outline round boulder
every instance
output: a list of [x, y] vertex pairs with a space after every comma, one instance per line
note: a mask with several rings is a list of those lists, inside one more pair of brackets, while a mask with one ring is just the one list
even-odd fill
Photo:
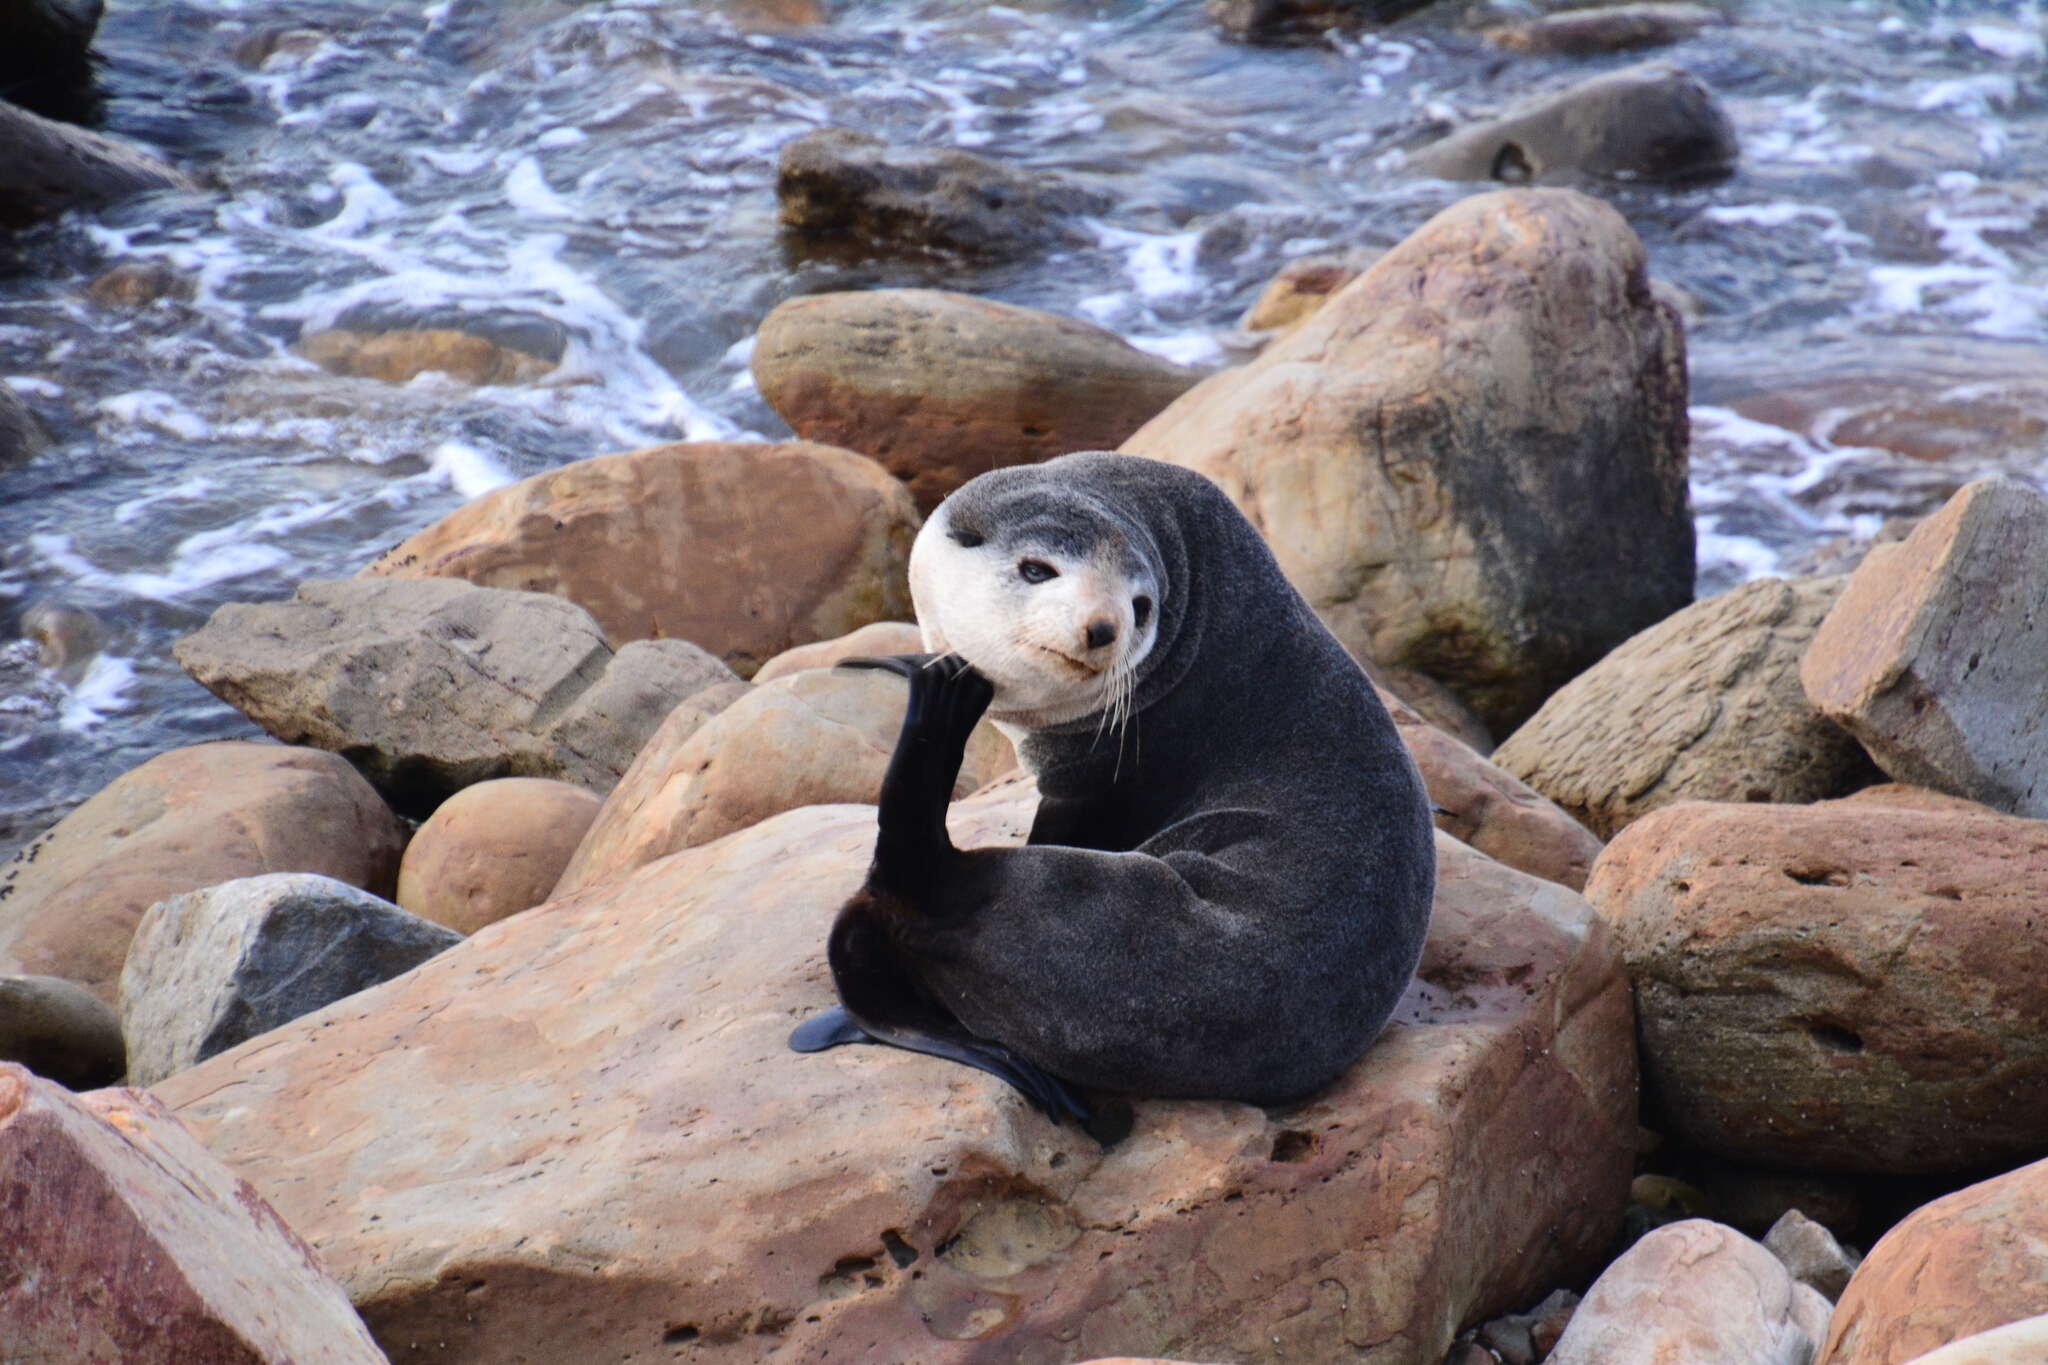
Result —
[[127, 1068], [119, 1017], [108, 1004], [82, 986], [57, 976], [0, 976], [0, 1062], [17, 1063], [72, 1090], [83, 1091], [119, 1083]]
[[603, 803], [599, 796], [573, 784], [554, 780], [515, 777], [487, 781], [464, 788], [441, 805], [417, 830], [400, 865], [396, 900], [403, 909], [465, 935], [545, 901]]

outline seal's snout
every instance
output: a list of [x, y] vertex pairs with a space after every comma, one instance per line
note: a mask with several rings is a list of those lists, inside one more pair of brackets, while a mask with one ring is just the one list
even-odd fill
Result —
[[1114, 622], [1105, 618], [1097, 618], [1087, 624], [1084, 632], [1085, 648], [1092, 651], [1101, 649], [1113, 643], [1117, 636], [1117, 628]]

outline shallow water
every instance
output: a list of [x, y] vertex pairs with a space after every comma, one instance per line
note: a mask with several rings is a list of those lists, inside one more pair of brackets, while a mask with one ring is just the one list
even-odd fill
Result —
[[[104, 651], [53, 671], [27, 641], [0, 645], [0, 854], [28, 838], [121, 771], [170, 746], [255, 732], [176, 669], [168, 644], [225, 600], [283, 597], [303, 577], [341, 575], [483, 488], [585, 455], [679, 438], [785, 434], [746, 376], [747, 338], [775, 302], [823, 289], [919, 283], [1086, 316], [1178, 359], [1222, 360], [1222, 335], [1279, 264], [1312, 251], [1388, 245], [1473, 187], [1401, 178], [1398, 150], [1450, 115], [1484, 112], [1542, 86], [1639, 60], [1508, 57], [1461, 30], [1451, 12], [1311, 48], [1251, 49], [1217, 40], [1193, 0], [840, 2], [822, 25], [749, 32], [717, 8], [628, 0], [116, 0], [100, 36], [113, 98], [108, 126], [198, 171], [209, 188], [64, 220], [0, 245], [0, 371], [59, 437], [52, 450], [0, 477], [0, 625], [38, 601], [86, 609], [103, 623]], [[2048, 167], [2040, 93], [2047, 27], [2037, 4], [1754, 1], [1737, 23], [1654, 55], [1686, 64], [1720, 94], [1743, 138], [1741, 170], [1719, 186], [1613, 195], [1649, 246], [1653, 270], [1689, 299], [1702, 590], [1786, 566], [1828, 539], [1929, 509], [1971, 476], [1999, 468], [2042, 483], [2048, 407]], [[773, 157], [787, 139], [826, 123], [853, 123], [902, 142], [950, 143], [1060, 171], [1115, 197], [1087, 245], [1001, 269], [804, 262], [775, 231]], [[433, 325], [449, 320], [562, 358], [535, 384], [475, 389], [429, 377], [401, 386], [327, 376], [286, 349], [303, 332], [345, 323]], [[193, 290], [133, 312], [91, 302], [83, 286], [110, 265], [164, 262]], [[1903, 392], [1913, 421], [1864, 411]]]

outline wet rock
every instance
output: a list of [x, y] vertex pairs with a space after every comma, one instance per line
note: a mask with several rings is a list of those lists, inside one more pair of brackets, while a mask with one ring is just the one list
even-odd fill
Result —
[[1684, 3], [1642, 3], [1613, 5], [1546, 15], [1528, 22], [1485, 29], [1482, 35], [1495, 45], [1530, 54], [1581, 56], [1667, 45], [1693, 37], [1706, 27], [1727, 24], [1726, 16], [1704, 5]]
[[1108, 198], [1053, 177], [952, 148], [892, 147], [874, 135], [846, 128], [824, 128], [798, 137], [782, 147], [776, 187], [781, 223], [803, 242], [897, 254], [940, 252], [992, 258], [1022, 255], [1074, 234], [1070, 218], [1107, 209]]
[[1691, 600], [1694, 557], [1687, 484], [1685, 347], [1676, 319], [1650, 296], [1641, 244], [1613, 209], [1570, 191], [1512, 191], [1469, 198], [1440, 213], [1250, 365], [1206, 379], [1133, 436], [1123, 448], [1194, 468], [1219, 482], [1272, 544], [1283, 569], [1354, 656], [1425, 673], [1450, 685], [1499, 734], [1513, 729], [1562, 683]]
[[760, 684], [800, 671], [832, 667], [845, 658], [923, 652], [922, 633], [913, 622], [875, 622], [840, 637], [795, 647], [772, 657], [754, 674], [753, 682]]
[[1284, 333], [1309, 317], [1368, 267], [1371, 261], [1349, 256], [1312, 256], [1290, 262], [1269, 281], [1237, 325], [1247, 332], [1276, 331]]
[[551, 361], [460, 331], [445, 328], [376, 333], [336, 328], [308, 333], [294, 345], [295, 352], [332, 373], [402, 384], [431, 371], [473, 385], [509, 385], [529, 382], [553, 368]]
[[734, 679], [729, 670], [702, 650], [681, 640], [638, 640], [614, 652], [588, 613], [560, 597], [476, 586], [455, 579], [358, 579], [304, 582], [289, 602], [223, 605], [202, 629], [178, 640], [173, 653], [196, 679], [278, 738], [343, 753], [402, 810], [424, 816], [462, 787], [499, 776], [558, 778], [600, 792], [610, 790], [669, 710], [697, 692]]
[[1739, 151], [1732, 124], [1712, 94], [1691, 72], [1667, 63], [1647, 63], [1593, 78], [1516, 107], [1500, 117], [1474, 124], [1410, 153], [1407, 166], [1416, 173], [1451, 180], [1495, 180], [1510, 183], [1558, 183], [1584, 176], [1603, 181], [1693, 183], [1724, 177], [1733, 170]]
[[805, 296], [778, 305], [760, 325], [750, 364], [763, 399], [802, 437], [867, 453], [905, 483], [923, 512], [975, 474], [1077, 450], [1113, 448], [1195, 383], [1201, 373], [1148, 354], [1095, 325], [1047, 312], [936, 290], [894, 289]]
[[1815, 1290], [1792, 1279], [1782, 1264], [1760, 1245], [1725, 1226], [1702, 1220], [1687, 1220], [1651, 1231], [1604, 1271], [1589, 1290], [1548, 1360], [1553, 1365], [1807, 1365], [1828, 1327], [1829, 1305]]
[[246, 1182], [235, 1177], [154, 1097], [135, 1090], [108, 1090], [78, 1097], [15, 1066], [0, 1064], [0, 1205], [9, 1209], [8, 1235], [0, 1247], [0, 1333], [13, 1360], [59, 1362], [118, 1361], [128, 1365], [259, 1365], [292, 1360], [308, 1365], [381, 1365], [384, 1359], [339, 1286], [323, 1272], [312, 1252]]
[[104, 8], [103, 0], [14, 0], [0, 8], [0, 99], [48, 119], [74, 123], [95, 122], [101, 113], [102, 94], [97, 77], [98, 60], [91, 48]]
[[[901, 727], [908, 687], [897, 675], [869, 670], [807, 670], [759, 685], [677, 744], [650, 742], [605, 805], [554, 889], [556, 898], [618, 878], [659, 857], [720, 838], [801, 805], [875, 802]], [[990, 722], [982, 721], [971, 735], [954, 795], [966, 796], [1017, 765], [1014, 749]]]
[[336, 754], [259, 742], [226, 741], [170, 750], [119, 777], [0, 868], [0, 972], [55, 975], [79, 982], [109, 1004], [137, 921], [152, 904], [171, 896], [235, 878], [281, 871], [318, 872], [383, 895], [392, 888], [404, 839], [402, 826], [359, 774]]
[[0, 227], [23, 227], [70, 210], [95, 208], [150, 191], [194, 189], [194, 183], [181, 172], [135, 146], [87, 130], [47, 119], [0, 99]]
[[414, 834], [399, 868], [396, 901], [404, 910], [465, 935], [545, 901], [603, 804], [599, 795], [568, 783], [535, 778], [501, 778], [468, 786], [442, 803]]
[[1813, 704], [1855, 736], [1883, 770], [1898, 780], [1961, 795], [2022, 816], [2048, 817], [2048, 617], [2042, 605], [2048, 581], [2048, 496], [2001, 477], [1969, 484], [1888, 554], [1867, 556], [1813, 639], [1801, 665], [1801, 679]]
[[[1995, 361], [1982, 357], [1967, 380], [1913, 373], [1853, 376], [1776, 388], [1741, 399], [1731, 406], [1744, 416], [1792, 431], [1828, 448], [1876, 447], [1927, 462], [1954, 460], [1968, 464], [1986, 463], [2033, 451], [2048, 440], [2048, 383], [2038, 374], [1985, 372]], [[1928, 260], [1947, 260], [1937, 245]]]
[[75, 982], [52, 976], [0, 975], [0, 1062], [17, 1064], [72, 1090], [93, 1089], [121, 1081], [127, 1067], [119, 1017], [107, 1003]]
[[70, 684], [74, 684], [83, 677], [106, 643], [106, 626], [91, 612], [56, 601], [40, 601], [22, 611], [19, 623], [21, 636], [37, 644], [37, 664]]
[[1840, 1297], [1861, 1258], [1844, 1249], [1827, 1228], [1795, 1209], [1787, 1211], [1770, 1229], [1763, 1239], [1762, 1245], [1781, 1261], [1796, 1280], [1811, 1287], [1832, 1302]]
[[582, 460], [486, 493], [404, 541], [363, 570], [365, 577], [456, 578], [487, 586], [557, 594], [592, 614], [612, 644], [662, 638], [694, 641], [746, 676], [772, 655], [795, 645], [842, 635], [869, 622], [909, 617], [907, 554], [919, 520], [909, 494], [876, 463], [852, 452], [803, 441], [678, 443]]
[[2003, 1325], [1950, 1343], [1913, 1359], [1913, 1365], [2035, 1365], [2048, 1360], [2048, 1314], [2042, 1314]]
[[170, 898], [150, 907], [138, 924], [120, 979], [120, 1008], [132, 1084], [146, 1086], [340, 999], [396, 977], [462, 940], [462, 935], [344, 883], [310, 874], [284, 873], [239, 879]]
[[[1928, 1203], [1897, 1224], [1874, 1245], [1843, 1293], [1816, 1365], [1897, 1365], [1980, 1332], [2048, 1312], [2048, 1161], [2038, 1161]], [[2036, 1359], [2025, 1355], [1994, 1357], [2003, 1365]]]
[[0, 382], [0, 471], [25, 463], [46, 448], [49, 442], [47, 434], [35, 416], [16, 392], [4, 382]]
[[1878, 795], [1798, 807], [1683, 803], [1648, 814], [1615, 838], [1596, 863], [1585, 893], [1615, 930], [1635, 985], [1646, 1074], [1670, 1131], [1719, 1156], [1797, 1170], [1894, 1174], [1959, 1172], [2026, 1157], [2048, 1145], [2048, 948], [2036, 925], [2048, 888], [2048, 823], [2006, 817], [1988, 809], [1918, 808]]
[[188, 300], [196, 294], [196, 283], [193, 277], [180, 271], [165, 260], [145, 260], [113, 266], [93, 278], [85, 287], [86, 295], [101, 306], [128, 311], [139, 311], [163, 299]]
[[[786, 814], [490, 928], [405, 977], [169, 1079], [157, 1092], [309, 1235], [388, 1347], [431, 1341], [457, 1359], [612, 1360], [687, 1341], [718, 1342], [733, 1359], [857, 1354], [937, 1364], [1135, 1353], [1192, 1360], [1320, 1359], [1335, 1339], [1384, 1342], [1387, 1359], [1436, 1359], [1457, 1322], [1496, 1314], [1590, 1269], [1618, 1219], [1636, 1124], [1627, 986], [1593, 916], [1577, 896], [1441, 839], [1437, 914], [1413, 1005], [1335, 1088], [1287, 1111], [1211, 1102], [1142, 1102], [1133, 1135], [1111, 1152], [1043, 1118], [985, 1073], [890, 1048], [860, 1047], [800, 1058], [784, 1046], [790, 1025], [832, 999], [821, 948], [833, 912], [862, 879], [873, 836], [871, 808], [813, 807]], [[1023, 784], [954, 807], [955, 837], [966, 846], [1021, 838], [1033, 801]]]
[[1799, 803], [1844, 795], [1883, 779], [1854, 739], [1812, 706], [1800, 684], [1800, 660], [1846, 579], [1762, 579], [1688, 607], [1625, 643], [1564, 687], [1495, 751], [1494, 761], [1607, 838], [1650, 810], [1684, 800]]
[[1391, 22], [1425, 7], [1431, 0], [1206, 0], [1207, 13], [1226, 35], [1246, 42], [1279, 44], [1311, 42], [1332, 30], [1350, 30]]

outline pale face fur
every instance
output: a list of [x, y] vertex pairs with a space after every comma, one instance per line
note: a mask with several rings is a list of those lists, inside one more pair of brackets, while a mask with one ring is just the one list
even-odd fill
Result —
[[1002, 525], [1000, 515], [972, 528], [955, 524], [948, 502], [935, 511], [915, 540], [908, 569], [912, 595], [927, 651], [959, 653], [992, 683], [996, 692], [988, 715], [1007, 728], [1035, 729], [1062, 724], [1102, 711], [1112, 728], [1125, 721], [1137, 670], [1156, 642], [1162, 585], [1114, 529]]

